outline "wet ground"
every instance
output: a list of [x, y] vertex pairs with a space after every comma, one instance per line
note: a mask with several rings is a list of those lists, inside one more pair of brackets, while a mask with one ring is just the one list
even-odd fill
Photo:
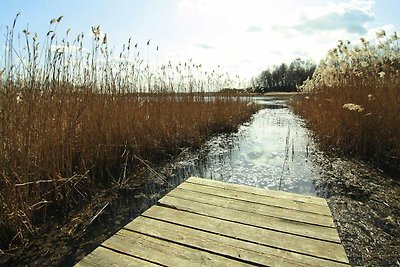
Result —
[[400, 266], [400, 183], [378, 170], [358, 161], [331, 157], [320, 155], [317, 162], [322, 168], [321, 178], [315, 182], [318, 195], [326, 197], [344, 247], [352, 265], [379, 266]]
[[326, 197], [350, 261], [352, 265], [379, 266], [400, 266], [400, 184], [378, 170], [357, 161], [333, 157], [318, 151], [301, 118], [297, 117], [286, 104], [287, 98], [259, 98], [255, 101], [264, 105], [264, 109], [255, 114], [251, 122], [241, 127], [237, 133], [227, 134], [214, 137], [198, 151], [184, 150], [180, 156], [172, 162], [156, 168], [146, 164], [137, 177], [148, 177], [144, 180], [132, 177], [131, 182], [105, 190], [81, 209], [72, 213], [64, 219], [53, 220], [42, 228], [44, 234], [37, 235], [33, 241], [28, 242], [25, 247], [0, 255], [0, 265], [8, 266], [17, 265], [46, 266], [58, 265], [71, 266], [132, 219], [156, 202], [159, 198], [191, 175], [260, 187]]

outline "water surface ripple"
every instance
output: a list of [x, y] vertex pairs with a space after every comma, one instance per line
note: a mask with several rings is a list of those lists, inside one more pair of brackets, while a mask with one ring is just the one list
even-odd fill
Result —
[[[237, 133], [218, 135], [208, 141], [202, 149], [204, 156], [195, 160], [186, 159], [176, 163], [178, 167], [174, 175], [195, 176], [239, 184], [285, 191], [310, 195], [316, 195], [314, 181], [319, 177], [320, 169], [311, 159], [316, 149], [309, 132], [304, 125], [304, 121], [298, 116], [294, 114], [291, 108], [287, 103], [288, 99], [278, 99], [270, 97], [254, 98], [256, 103], [264, 105], [262, 109], [254, 115], [250, 122], [240, 126]], [[183, 167], [185, 171], [181, 172]], [[180, 174], [177, 173], [180, 168]]]

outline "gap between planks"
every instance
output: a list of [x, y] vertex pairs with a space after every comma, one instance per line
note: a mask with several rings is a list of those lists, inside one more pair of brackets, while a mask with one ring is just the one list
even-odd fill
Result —
[[[264, 229], [312, 238], [331, 242], [340, 243], [340, 239], [335, 228], [315, 225], [289, 220], [267, 216], [260, 214], [251, 213], [244, 211], [229, 209], [215, 206], [167, 196], [165, 196], [159, 203], [159, 205], [190, 213], [227, 221], [259, 228], [261, 232]], [[153, 212], [151, 209], [146, 212]]]
[[[240, 240], [248, 243], [252, 243], [272, 248], [329, 260], [342, 262], [347, 260], [343, 248], [341, 244], [327, 241], [311, 239], [306, 237], [299, 236], [268, 230], [261, 230], [255, 227], [247, 225], [243, 225], [218, 219], [180, 211], [156, 206], [141, 215], [159, 221], [155, 225], [161, 224], [167, 227], [165, 223], [169, 223], [169, 230], [176, 226], [187, 228], [186, 230], [192, 229], [213, 234], [228, 237], [236, 240]], [[133, 229], [137, 222], [136, 220], [126, 226], [128, 229]]]
[[[192, 191], [176, 188], [168, 193], [165, 197], [169, 198], [173, 197], [199, 203], [204, 203], [215, 206], [257, 214], [267, 215], [271, 217], [280, 218], [306, 223], [334, 228], [334, 224], [331, 216], [327, 216], [311, 213], [305, 213], [297, 210], [293, 210], [256, 203], [250, 203], [245, 201], [229, 198], [222, 197], [217, 195], [210, 195], [206, 193]], [[163, 198], [160, 201], [162, 204]]]
[[127, 225], [81, 261], [77, 266], [93, 266], [92, 262], [108, 265], [119, 265], [162, 266], [201, 266], [205, 265], [220, 266], [232, 265], [239, 266], [255, 265], [269, 266], [273, 265], [286, 266], [348, 266], [348, 260], [336, 231], [325, 200], [321, 198], [267, 190], [192, 177], [158, 201], [158, 205], [154, 206]]
[[278, 191], [244, 185], [235, 184], [221, 181], [195, 177], [189, 177], [185, 182], [193, 183], [211, 186], [213, 187], [222, 188], [230, 190], [242, 192], [246, 192], [257, 195], [262, 196], [276, 197], [277, 198], [294, 200], [301, 203], [306, 203], [319, 205], [326, 206], [327, 204], [326, 199], [314, 196], [303, 195], [289, 192], [282, 191]]
[[214, 266], [243, 266], [247, 265], [266, 266], [347, 266], [342, 263], [301, 254], [243, 241], [186, 227], [182, 227], [172, 224], [150, 219], [140, 216], [108, 240], [103, 243], [103, 246], [122, 251], [137, 256], [150, 259], [164, 265], [177, 266], [197, 266], [198, 264]]
[[244, 191], [229, 190], [225, 188], [212, 186], [205, 184], [195, 183], [194, 184], [190, 178], [187, 182], [181, 184], [176, 188], [183, 189], [205, 193], [212, 195], [217, 195], [223, 197], [231, 198], [248, 202], [262, 204], [277, 207], [318, 214], [327, 216], [331, 217], [331, 213], [327, 205], [316, 205], [318, 204], [300, 202], [295, 200], [268, 196], [262, 196], [251, 193]]

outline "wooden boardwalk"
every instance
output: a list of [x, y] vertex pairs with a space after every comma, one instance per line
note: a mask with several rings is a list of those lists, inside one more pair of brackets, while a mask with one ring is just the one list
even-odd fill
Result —
[[166, 195], [155, 205], [131, 222], [78, 263], [77, 266], [195, 266], [201, 265], [222, 266], [348, 266], [348, 260], [336, 230], [325, 199], [315, 197], [257, 188], [192, 177]]

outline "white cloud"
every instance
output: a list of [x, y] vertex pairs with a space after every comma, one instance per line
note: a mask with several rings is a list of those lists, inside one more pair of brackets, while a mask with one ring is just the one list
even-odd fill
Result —
[[246, 31], [246, 32], [253, 33], [258, 33], [263, 31], [263, 28], [258, 26], [250, 25], [252, 26], [249, 26]]
[[298, 57], [305, 58], [309, 57], [309, 52], [306, 51], [301, 49], [297, 49], [293, 51], [293, 53], [294, 57]]
[[366, 23], [374, 21], [374, 16], [362, 10], [358, 9], [349, 9], [342, 12], [335, 12], [337, 11], [330, 12], [322, 16], [312, 19], [305, 17], [302, 18], [300, 22], [292, 27], [294, 29], [301, 32], [306, 33], [314, 32], [319, 31], [329, 31], [344, 30], [350, 33], [364, 34], [367, 32]]
[[193, 45], [197, 46], [196, 47], [204, 49], [214, 49], [215, 47], [206, 43], [197, 43]]
[[354, 41], [365, 35], [369, 35], [371, 26], [377, 23], [374, 12], [375, 1], [369, 0], [305, 0], [301, 1], [281, 0], [266, 1], [262, 0], [192, 0], [188, 1], [182, 0], [178, 2], [180, 16], [186, 21], [195, 21], [192, 25], [194, 36], [184, 50], [198, 61], [214, 66], [218, 64], [229, 67], [228, 71], [238, 72], [241, 76], [249, 78], [268, 66], [279, 64], [283, 62], [290, 63], [294, 58], [312, 59], [317, 62], [326, 55], [327, 51], [336, 46], [339, 39]]

